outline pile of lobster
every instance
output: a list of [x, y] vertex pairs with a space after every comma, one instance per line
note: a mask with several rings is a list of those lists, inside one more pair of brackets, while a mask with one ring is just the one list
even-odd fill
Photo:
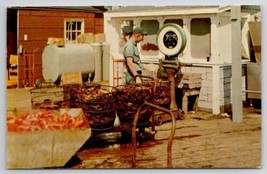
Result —
[[33, 113], [27, 112], [22, 114], [18, 116], [8, 115], [7, 118], [7, 130], [10, 132], [30, 131], [51, 130], [63, 130], [68, 129], [66, 130], [77, 129], [84, 129], [88, 128], [86, 121], [82, 116], [78, 115], [73, 117], [66, 112], [61, 115], [58, 115], [54, 113], [50, 110], [38, 110], [40, 111], [32, 112]]

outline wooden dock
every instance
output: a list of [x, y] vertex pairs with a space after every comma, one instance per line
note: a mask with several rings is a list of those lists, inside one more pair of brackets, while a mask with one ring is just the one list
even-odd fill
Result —
[[[231, 118], [224, 114], [215, 116], [210, 113], [199, 111], [195, 113], [187, 113], [186, 120], [176, 120], [176, 132], [173, 144], [172, 153], [172, 162], [173, 168], [261, 168], [261, 112], [258, 110], [244, 108], [244, 122], [237, 124], [232, 122]], [[132, 160], [132, 147], [130, 143], [122, 144], [118, 144], [111, 144], [107, 147], [91, 147], [83, 149], [79, 152], [77, 154], [80, 159], [83, 168], [131, 168]], [[167, 168], [167, 142], [170, 131], [171, 123], [167, 123], [156, 127], [157, 132], [155, 135], [155, 140], [150, 140], [138, 145], [137, 148], [137, 168]]]
[[[213, 115], [212, 113], [200, 111], [194, 112], [189, 112], [186, 116], [185, 120], [176, 120], [176, 131], [172, 148], [172, 162], [173, 168], [260, 168], [262, 164], [261, 135], [261, 110], [250, 108], [243, 108], [243, 123], [234, 123], [228, 114]], [[78, 164], [71, 166], [71, 168], [131, 168], [132, 164], [132, 147], [131, 143], [119, 143], [120, 133], [118, 132], [114, 133], [110, 132], [102, 136], [101, 141], [95, 141], [90, 138], [83, 147], [77, 152], [76, 156], [80, 160]], [[157, 132], [154, 136], [153, 140], [148, 140], [138, 144], [137, 149], [137, 168], [167, 168], [167, 143], [170, 132], [171, 122], [156, 127]], [[29, 89], [7, 89], [7, 107], [19, 109], [30, 109], [30, 96]], [[150, 128], [145, 131], [150, 131]]]

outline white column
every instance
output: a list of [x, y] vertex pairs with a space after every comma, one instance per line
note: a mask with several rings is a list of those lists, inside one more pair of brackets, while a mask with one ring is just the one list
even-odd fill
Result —
[[94, 51], [95, 60], [94, 58], [95, 64], [95, 76], [93, 81], [95, 82], [99, 82], [102, 81], [102, 45], [98, 43], [95, 43], [91, 44], [91, 45]]
[[185, 48], [183, 52], [184, 56], [183, 55], [183, 59], [187, 61], [187, 60], [191, 59], [191, 18], [186, 17], [184, 18], [183, 19], [183, 28], [186, 34], [187, 39], [187, 43]]
[[220, 114], [220, 66], [218, 65], [213, 65], [212, 70], [212, 113], [216, 115]]
[[242, 98], [242, 74], [241, 53], [241, 7], [239, 6], [231, 6], [231, 46], [232, 66], [232, 86], [231, 90], [232, 100], [232, 105], [233, 117], [232, 115], [233, 122], [240, 123], [243, 121]]
[[157, 17], [157, 19], [159, 23], [159, 28], [160, 30], [163, 26], [164, 24], [164, 20], [165, 21], [163, 17]]
[[213, 16], [209, 19], [211, 19], [211, 54], [210, 61], [213, 63], [222, 63], [220, 57], [219, 53], [219, 49], [217, 48], [219, 48], [218, 44], [219, 46], [219, 38], [218, 36], [219, 28], [218, 24], [219, 25], [218, 17], [217, 16]]
[[110, 65], [112, 61], [111, 62], [112, 58], [112, 57], [110, 53], [110, 44], [108, 43], [102, 43], [102, 80], [105, 81], [109, 81], [110, 71]]
[[141, 20], [139, 19], [134, 19], [133, 24], [134, 22], [134, 27], [133, 25], [134, 29], [136, 27], [140, 27], [141, 25]]
[[118, 34], [119, 34], [116, 29], [116, 27], [120, 27], [119, 22], [120, 21], [110, 19], [108, 15], [106, 13], [104, 23], [104, 32], [106, 36], [106, 40], [108, 41], [112, 41], [112, 44], [110, 46], [110, 54], [112, 57], [112, 61], [110, 61], [109, 68], [109, 85], [112, 85], [113, 83], [113, 58], [120, 58], [118, 54], [119, 46], [118, 40], [119, 36]]

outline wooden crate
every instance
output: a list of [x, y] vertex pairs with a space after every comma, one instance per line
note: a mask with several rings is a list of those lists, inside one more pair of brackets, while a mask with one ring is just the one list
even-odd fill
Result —
[[71, 84], [75, 83], [82, 84], [82, 73], [80, 72], [64, 72], [66, 73], [62, 73], [61, 80], [63, 85], [66, 84]]
[[77, 40], [79, 44], [80, 43], [90, 44], [95, 42], [95, 37], [93, 33], [85, 33], [83, 34], [79, 34], [81, 35], [77, 36]]
[[105, 34], [103, 33], [99, 33], [94, 35], [94, 39], [96, 43], [104, 43], [106, 41]]
[[52, 37], [48, 38], [47, 44], [59, 46], [64, 46], [65, 44], [64, 38], [55, 38]]

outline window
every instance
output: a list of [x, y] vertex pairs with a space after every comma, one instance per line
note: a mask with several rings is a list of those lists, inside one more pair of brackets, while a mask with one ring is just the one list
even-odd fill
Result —
[[84, 20], [82, 19], [67, 19], [69, 20], [65, 20], [65, 29], [64, 27], [65, 33], [64, 31], [65, 37], [64, 35], [65, 39], [65, 42], [68, 43], [73, 42], [77, 42], [77, 36], [79, 36], [79, 35], [84, 33]]
[[149, 35], [157, 34], [157, 33], [159, 29], [159, 22], [156, 20], [144, 20], [141, 22], [141, 26], [144, 30], [148, 32], [148, 36]]
[[148, 33], [144, 38], [143, 42], [141, 42], [141, 52], [143, 55], [150, 56], [154, 54], [157, 55], [159, 51], [157, 44], [157, 34], [159, 30], [159, 22], [156, 20], [142, 20], [141, 22], [141, 26], [144, 30], [148, 32]]
[[210, 57], [211, 51], [211, 22], [209, 18], [197, 18], [191, 20], [191, 54], [193, 58], [205, 59], [208, 57]]

